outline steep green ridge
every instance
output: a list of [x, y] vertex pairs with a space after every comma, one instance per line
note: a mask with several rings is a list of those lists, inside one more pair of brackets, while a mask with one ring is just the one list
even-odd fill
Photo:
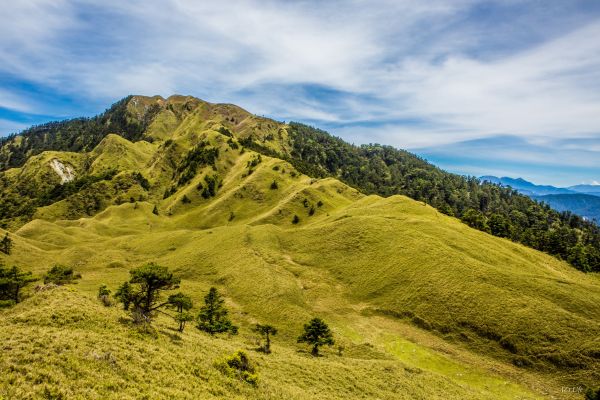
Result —
[[[287, 125], [254, 116], [234, 105], [208, 103], [188, 96], [173, 96], [165, 100], [160, 97], [130, 96], [120, 101], [98, 117], [51, 123], [35, 127], [0, 141], [0, 171], [15, 167], [32, 170], [30, 157], [48, 150], [69, 151], [88, 154], [77, 162], [83, 163], [83, 168], [77, 168], [79, 180], [69, 188], [69, 193], [82, 188], [85, 194], [71, 210], [62, 210], [60, 216], [70, 218], [94, 214], [111, 204], [147, 194], [136, 189], [120, 197], [106, 178], [107, 170], [100, 175], [93, 166], [95, 158], [112, 157], [120, 151], [115, 137], [108, 143], [115, 147], [105, 151], [106, 156], [90, 152], [112, 133], [145, 146], [155, 141], [163, 144], [165, 150], [160, 152], [161, 172], [186, 168], [182, 149], [199, 144], [187, 139], [195, 131], [211, 129], [260, 153], [287, 160], [300, 171], [314, 177], [334, 177], [367, 194], [391, 195], [402, 194], [431, 205], [446, 214], [456, 216], [472, 227], [560, 257], [582, 271], [600, 271], [600, 227], [572, 213], [555, 211], [507, 188], [445, 172], [408, 152], [381, 145], [353, 146], [320, 130], [296, 123]], [[57, 176], [33, 184], [19, 175], [16, 179], [8, 170], [0, 174], [0, 226], [14, 228], [36, 216], [45, 218], [48, 213], [36, 214], [37, 210], [63, 197], [56, 197]], [[164, 177], [158, 186], [169, 185], [165, 190], [175, 190], [168, 181], [174, 175]], [[113, 195], [103, 199], [97, 194], [108, 191]], [[116, 186], [135, 185], [131, 179], [116, 176], [130, 182]], [[174, 171], [178, 176], [185, 172], [190, 176], [196, 171]], [[106, 144], [96, 151], [101, 153]]]
[[408, 152], [377, 144], [353, 146], [318, 129], [291, 122], [288, 130], [293, 145], [290, 160], [299, 170], [312, 176], [333, 176], [364, 192], [382, 195], [403, 194], [417, 200], [426, 202], [442, 212], [459, 218], [472, 227], [500, 237], [505, 237], [533, 248], [558, 256], [583, 271], [600, 271], [600, 229], [597, 225], [569, 212], [556, 212], [548, 204], [539, 203], [511, 189], [487, 182], [481, 182], [473, 177], [465, 177], [445, 172]]
[[144, 99], [144, 103], [151, 103], [140, 112], [140, 107], [136, 104], [143, 99], [129, 96], [114, 104], [102, 114], [92, 118], [78, 118], [69, 120], [53, 122], [31, 127], [16, 135], [0, 138], [0, 170], [22, 166], [30, 157], [49, 150], [78, 152], [92, 150], [107, 134], [117, 132], [125, 138], [132, 140], [140, 140], [152, 119], [160, 109], [160, 105]]
[[[12, 309], [0, 311], [1, 336], [6, 356], [0, 362], [4, 397], [39, 398], [46, 392], [63, 398], [138, 398], [140, 393], [175, 398], [220, 397], [237, 398], [536, 398], [540, 396], [572, 398], [561, 386], [593, 386], [600, 378], [600, 285], [597, 274], [584, 274], [553, 257], [474, 229], [426, 205], [403, 196], [367, 196], [333, 178], [317, 179], [300, 173], [290, 162], [243, 148], [242, 143], [260, 143], [265, 153], [291, 153], [288, 127], [253, 116], [234, 106], [204, 104], [191, 98], [171, 98], [146, 129], [149, 140], [133, 142], [111, 134], [86, 153], [46, 152], [30, 158], [24, 166], [3, 172], [9, 183], [34, 182], [28, 190], [52, 193], [58, 201], [35, 207], [31, 221], [10, 219], [14, 248], [10, 256], [1, 255], [4, 264], [17, 264], [39, 275], [56, 262], [72, 266], [84, 276], [72, 290], [38, 292]], [[182, 287], [197, 304], [212, 284], [225, 293], [242, 335], [236, 338], [209, 339], [191, 326], [181, 336], [170, 329], [174, 321], [164, 318], [157, 321], [158, 338], [139, 335], [134, 328], [118, 320], [127, 316], [117, 308], [105, 308], [94, 298], [99, 285], [106, 282], [112, 290], [128, 276], [128, 270], [150, 260], [169, 267], [182, 277]], [[332, 325], [336, 339], [345, 348], [342, 358], [331, 348], [324, 358], [313, 360], [295, 340], [304, 322], [317, 315]], [[238, 348], [248, 349], [258, 361], [262, 382], [257, 389], [221, 376], [211, 363]], [[254, 322], [270, 323], [280, 328], [272, 357], [252, 352], [255, 339], [249, 329]], [[55, 159], [73, 168], [75, 180], [63, 184], [49, 163]]]

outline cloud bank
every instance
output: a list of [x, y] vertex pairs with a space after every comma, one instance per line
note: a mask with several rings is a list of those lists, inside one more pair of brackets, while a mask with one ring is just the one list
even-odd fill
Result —
[[[357, 143], [380, 142], [417, 150], [457, 172], [483, 174], [508, 169], [527, 178], [528, 166], [544, 166], [549, 173], [535, 175], [546, 182], [559, 171], [571, 171], [561, 178], [566, 184], [600, 178], [600, 43], [600, 4], [594, 1], [407, 1], [248, 1], [204, 2], [179, 0], [113, 1], [26, 0], [4, 4], [0, 19], [0, 117], [0, 129], [18, 128], [38, 115], [62, 117], [96, 113], [112, 101], [131, 93], [153, 95], [190, 94], [212, 101], [237, 103], [256, 113], [281, 119], [307, 121]], [[470, 153], [471, 168], [460, 168], [461, 158], [467, 150], [481, 152], [480, 160], [496, 160], [482, 164]], [[504, 146], [497, 146], [497, 138], [503, 138]]]

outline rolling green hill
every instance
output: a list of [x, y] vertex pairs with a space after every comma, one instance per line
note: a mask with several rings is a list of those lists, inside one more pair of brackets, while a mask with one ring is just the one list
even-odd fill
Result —
[[[563, 387], [593, 388], [600, 379], [600, 285], [598, 274], [580, 272], [565, 262], [522, 245], [476, 230], [420, 201], [400, 195], [386, 197], [364, 193], [332, 177], [303, 175], [294, 165], [293, 134], [287, 125], [256, 117], [232, 105], [213, 105], [193, 98], [175, 97], [168, 99], [134, 97], [126, 104], [131, 115], [147, 115], [155, 102], [161, 106], [143, 132], [146, 140], [129, 141], [124, 135], [106, 134], [88, 151], [33, 153], [23, 165], [2, 172], [4, 204], [13, 204], [2, 216], [14, 242], [11, 255], [0, 255], [3, 264], [16, 264], [39, 277], [55, 263], [73, 266], [83, 277], [77, 284], [46, 290], [29, 289], [25, 301], [0, 312], [0, 335], [3, 351], [0, 366], [0, 396], [7, 398], [175, 398], [278, 398], [487, 399], [582, 398]], [[182, 278], [181, 289], [193, 297], [195, 314], [208, 288], [214, 285], [225, 294], [233, 321], [241, 327], [239, 336], [211, 338], [190, 325], [183, 333], [176, 333], [174, 321], [163, 314], [154, 323], [154, 333], [141, 333], [119, 307], [104, 307], [95, 295], [103, 282], [113, 290], [128, 277], [128, 270], [151, 261], [167, 266]], [[314, 316], [324, 318], [333, 330], [338, 347], [324, 350], [324, 357], [312, 358], [304, 345], [295, 343], [304, 323]], [[244, 349], [258, 365], [259, 383], [256, 388], [222, 375], [213, 363], [237, 349]], [[250, 329], [256, 321], [279, 327], [271, 356], [256, 352], [256, 338]], [[53, 159], [72, 170], [72, 177], [63, 182]]]
[[[168, 144], [181, 136], [183, 147], [195, 144], [184, 138], [192, 138], [195, 130], [212, 129], [226, 136], [235, 137], [241, 145], [263, 154], [286, 160], [301, 172], [313, 177], [333, 177], [365, 193], [386, 196], [401, 194], [431, 205], [446, 214], [458, 217], [472, 227], [557, 256], [583, 271], [600, 271], [600, 227], [576, 214], [555, 211], [545, 204], [537, 202], [511, 189], [474, 178], [447, 173], [408, 152], [377, 144], [353, 146], [323, 131], [297, 123], [285, 124], [252, 115], [239, 107], [228, 104], [211, 104], [192, 97], [172, 96], [166, 100], [160, 97], [130, 96], [116, 103], [104, 113], [91, 119], [77, 119], [36, 126], [0, 141], [0, 172], [9, 168], [27, 166], [29, 158], [49, 150], [89, 152], [99, 144], [119, 147], [115, 138], [105, 144], [105, 140], [111, 133], [138, 143], [164, 142]], [[0, 201], [0, 226], [8, 227], [32, 219], [36, 207], [47, 205], [54, 197], [29, 186], [13, 182], [0, 173], [0, 187], [3, 191]], [[91, 215], [106, 206], [97, 197], [92, 204], [84, 204], [71, 214], [84, 212]], [[177, 147], [160, 156], [174, 166], [181, 155]], [[84, 176], [93, 173], [88, 168], [95, 158], [87, 156]], [[96, 176], [91, 179], [103, 180]]]

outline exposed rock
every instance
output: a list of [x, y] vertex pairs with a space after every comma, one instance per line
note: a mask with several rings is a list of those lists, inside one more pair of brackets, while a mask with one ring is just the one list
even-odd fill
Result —
[[73, 181], [75, 178], [75, 174], [73, 169], [71, 166], [63, 164], [60, 160], [55, 158], [50, 161], [50, 165], [56, 173], [60, 176], [61, 180], [61, 184]]

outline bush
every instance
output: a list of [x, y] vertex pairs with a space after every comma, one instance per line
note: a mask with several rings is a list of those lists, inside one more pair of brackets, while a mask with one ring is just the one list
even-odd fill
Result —
[[229, 377], [236, 378], [253, 386], [258, 386], [258, 375], [254, 366], [246, 353], [242, 350], [239, 350], [222, 360], [215, 362], [214, 367]]
[[32, 282], [37, 279], [33, 277], [31, 272], [23, 272], [18, 266], [8, 267], [4, 267], [0, 262], [0, 308], [9, 307], [21, 301], [22, 299], [22, 289]]
[[598, 389], [588, 389], [586, 392], [585, 396], [585, 400], [600, 400], [600, 388], [596, 388]]
[[274, 190], [278, 189], [278, 185], [276, 181], [275, 180], [271, 183], [270, 188], [270, 189]]
[[295, 214], [292, 220], [293, 225], [294, 224], [298, 224], [300, 221], [299, 217], [296, 215]]
[[110, 296], [111, 292], [108, 288], [106, 284], [102, 284], [99, 288], [98, 293], [98, 299], [107, 307], [112, 306], [112, 301]]
[[62, 285], [72, 283], [76, 280], [81, 278], [81, 274], [75, 273], [72, 267], [68, 267], [60, 265], [56, 265], [47, 272], [44, 278], [44, 284], [52, 283], [58, 285]]

